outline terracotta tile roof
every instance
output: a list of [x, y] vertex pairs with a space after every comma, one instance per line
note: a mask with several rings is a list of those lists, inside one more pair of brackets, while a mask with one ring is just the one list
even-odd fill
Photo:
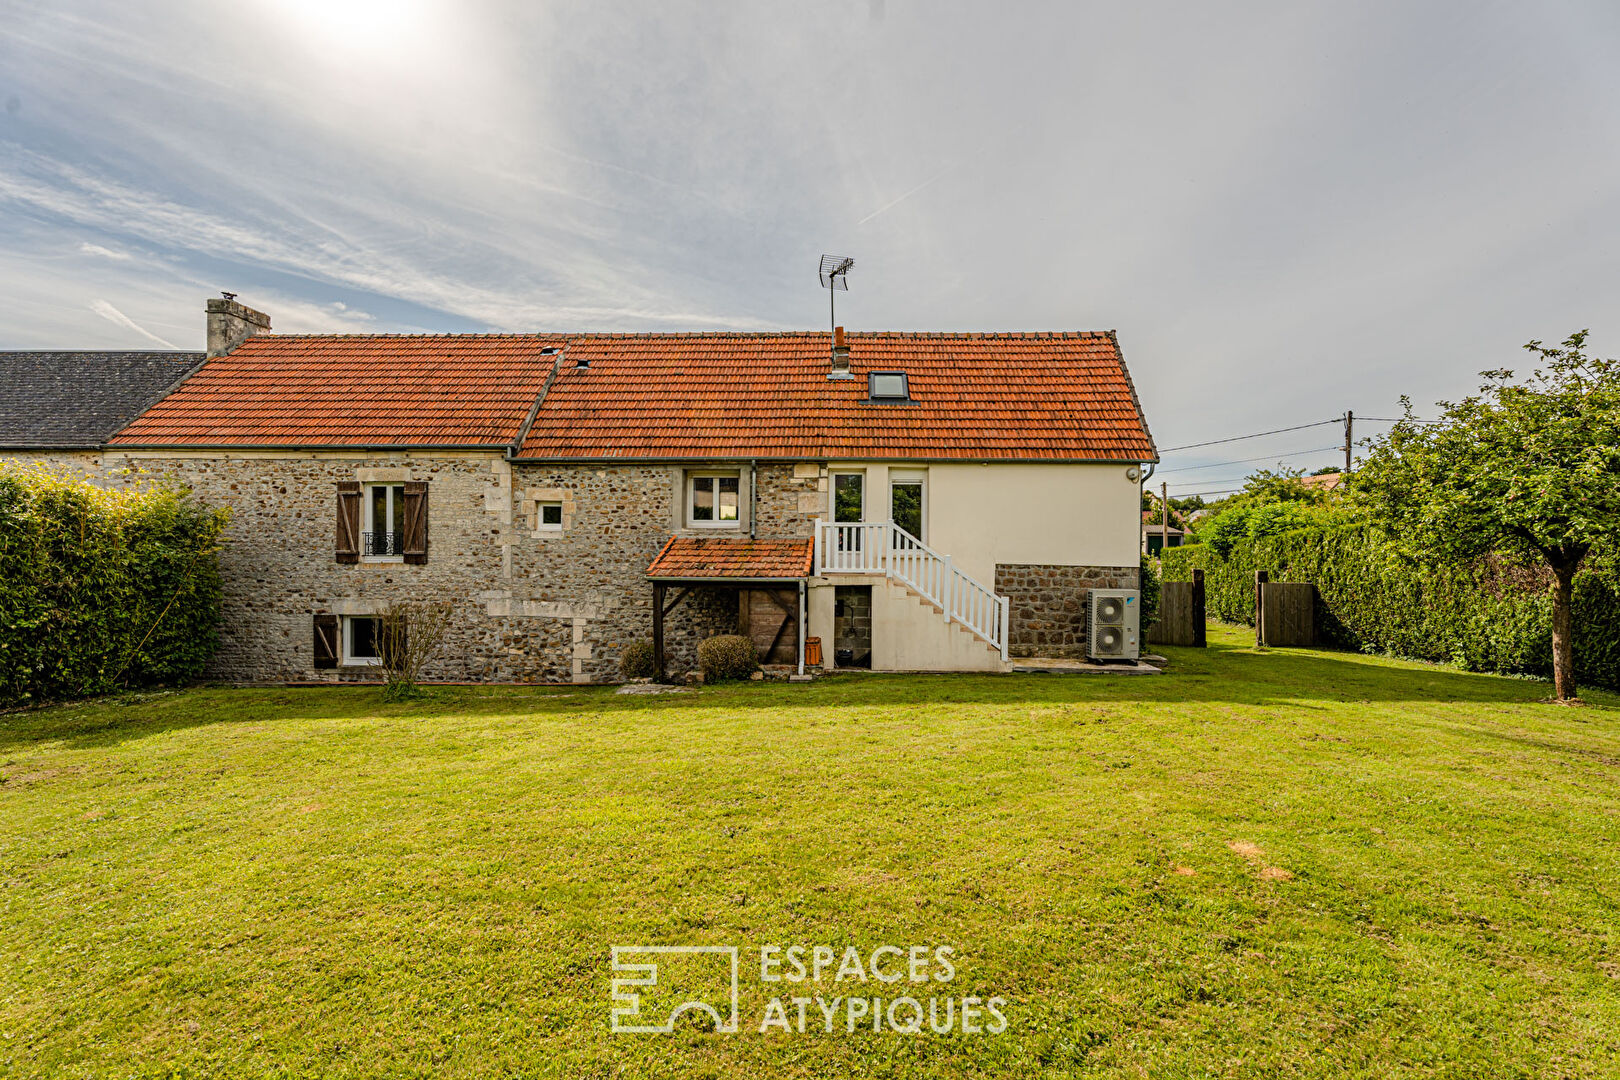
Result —
[[[1107, 333], [1025, 334], [851, 333], [848, 338], [854, 380], [828, 380], [830, 341], [826, 333], [633, 335], [577, 337], [523, 446], [522, 456], [548, 458], [726, 457], [929, 459], [949, 458], [1153, 460], [1156, 456], [1115, 340]], [[866, 374], [874, 370], [904, 370], [909, 376], [910, 404], [866, 404]], [[588, 357], [587, 371], [574, 366]]]
[[813, 542], [809, 540], [767, 540], [742, 537], [672, 537], [648, 566], [648, 578], [679, 579], [786, 579], [809, 577], [813, 567]]
[[[852, 380], [831, 380], [828, 333], [756, 334], [499, 335], [256, 337], [206, 367], [113, 439], [114, 445], [498, 445], [515, 440], [556, 363], [540, 349], [566, 345], [566, 355], [523, 442], [521, 457], [549, 459], [982, 459], [1147, 461], [1157, 457], [1112, 333], [951, 334], [849, 333]], [[909, 404], [867, 403], [866, 375], [873, 370], [903, 370], [909, 375]]]
[[111, 445], [503, 445], [516, 439], [554, 363], [541, 349], [566, 345], [567, 338], [532, 335], [332, 336], [260, 335], [250, 338], [230, 354], [208, 361], [195, 375], [112, 438]]

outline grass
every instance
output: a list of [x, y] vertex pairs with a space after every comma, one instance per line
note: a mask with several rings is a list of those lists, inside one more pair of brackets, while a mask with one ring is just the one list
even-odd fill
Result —
[[[1345, 1076], [1585, 1077], [1620, 1073], [1620, 954], [1616, 954], [1620, 701], [1598, 694], [1584, 710], [1545, 705], [1546, 685], [1325, 651], [1255, 652], [1238, 632], [1215, 632], [1209, 650], [1175, 650], [1167, 676], [849, 677], [806, 685], [752, 684], [640, 699], [600, 690], [438, 689], [419, 702], [384, 706], [370, 689], [202, 689], [0, 716], [0, 1076], [306, 1077]], [[1006, 1032], [976, 1035], [824, 1030], [813, 1005], [807, 1034], [757, 1031], [769, 995], [892, 996], [911, 990], [873, 983], [761, 984], [752, 949], [790, 944], [954, 946], [955, 979], [917, 992], [1005, 997]], [[609, 947], [652, 943], [744, 946], [741, 1033], [614, 1034], [609, 1028]]]

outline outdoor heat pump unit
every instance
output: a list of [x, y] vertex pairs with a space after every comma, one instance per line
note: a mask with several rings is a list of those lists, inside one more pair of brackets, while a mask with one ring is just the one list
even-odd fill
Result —
[[1137, 590], [1091, 589], [1088, 596], [1089, 618], [1088, 654], [1093, 660], [1121, 660], [1138, 661], [1140, 652], [1140, 594]]

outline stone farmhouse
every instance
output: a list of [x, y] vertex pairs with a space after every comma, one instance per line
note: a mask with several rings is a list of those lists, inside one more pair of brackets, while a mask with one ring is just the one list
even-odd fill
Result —
[[445, 600], [455, 607], [450, 643], [428, 675], [454, 680], [600, 682], [619, 680], [619, 654], [630, 642], [653, 641], [672, 678], [694, 668], [697, 642], [718, 632], [751, 634], [766, 662], [804, 671], [807, 639], [820, 639], [822, 665], [889, 671], [1006, 671], [1017, 657], [1083, 657], [1087, 589], [1139, 585], [1141, 467], [1157, 455], [1114, 333], [810, 333], [273, 335], [268, 317], [229, 298], [208, 301], [208, 356], [177, 385], [104, 441], [96, 466], [106, 483], [166, 475], [233, 513], [222, 561], [226, 595], [214, 677], [241, 683], [374, 678], [376, 617], [391, 600]]

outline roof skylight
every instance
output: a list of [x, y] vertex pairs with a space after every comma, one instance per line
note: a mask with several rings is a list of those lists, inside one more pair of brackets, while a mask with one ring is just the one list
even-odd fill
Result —
[[907, 374], [902, 371], [873, 371], [868, 374], [868, 398], [873, 401], [909, 401], [909, 391]]

